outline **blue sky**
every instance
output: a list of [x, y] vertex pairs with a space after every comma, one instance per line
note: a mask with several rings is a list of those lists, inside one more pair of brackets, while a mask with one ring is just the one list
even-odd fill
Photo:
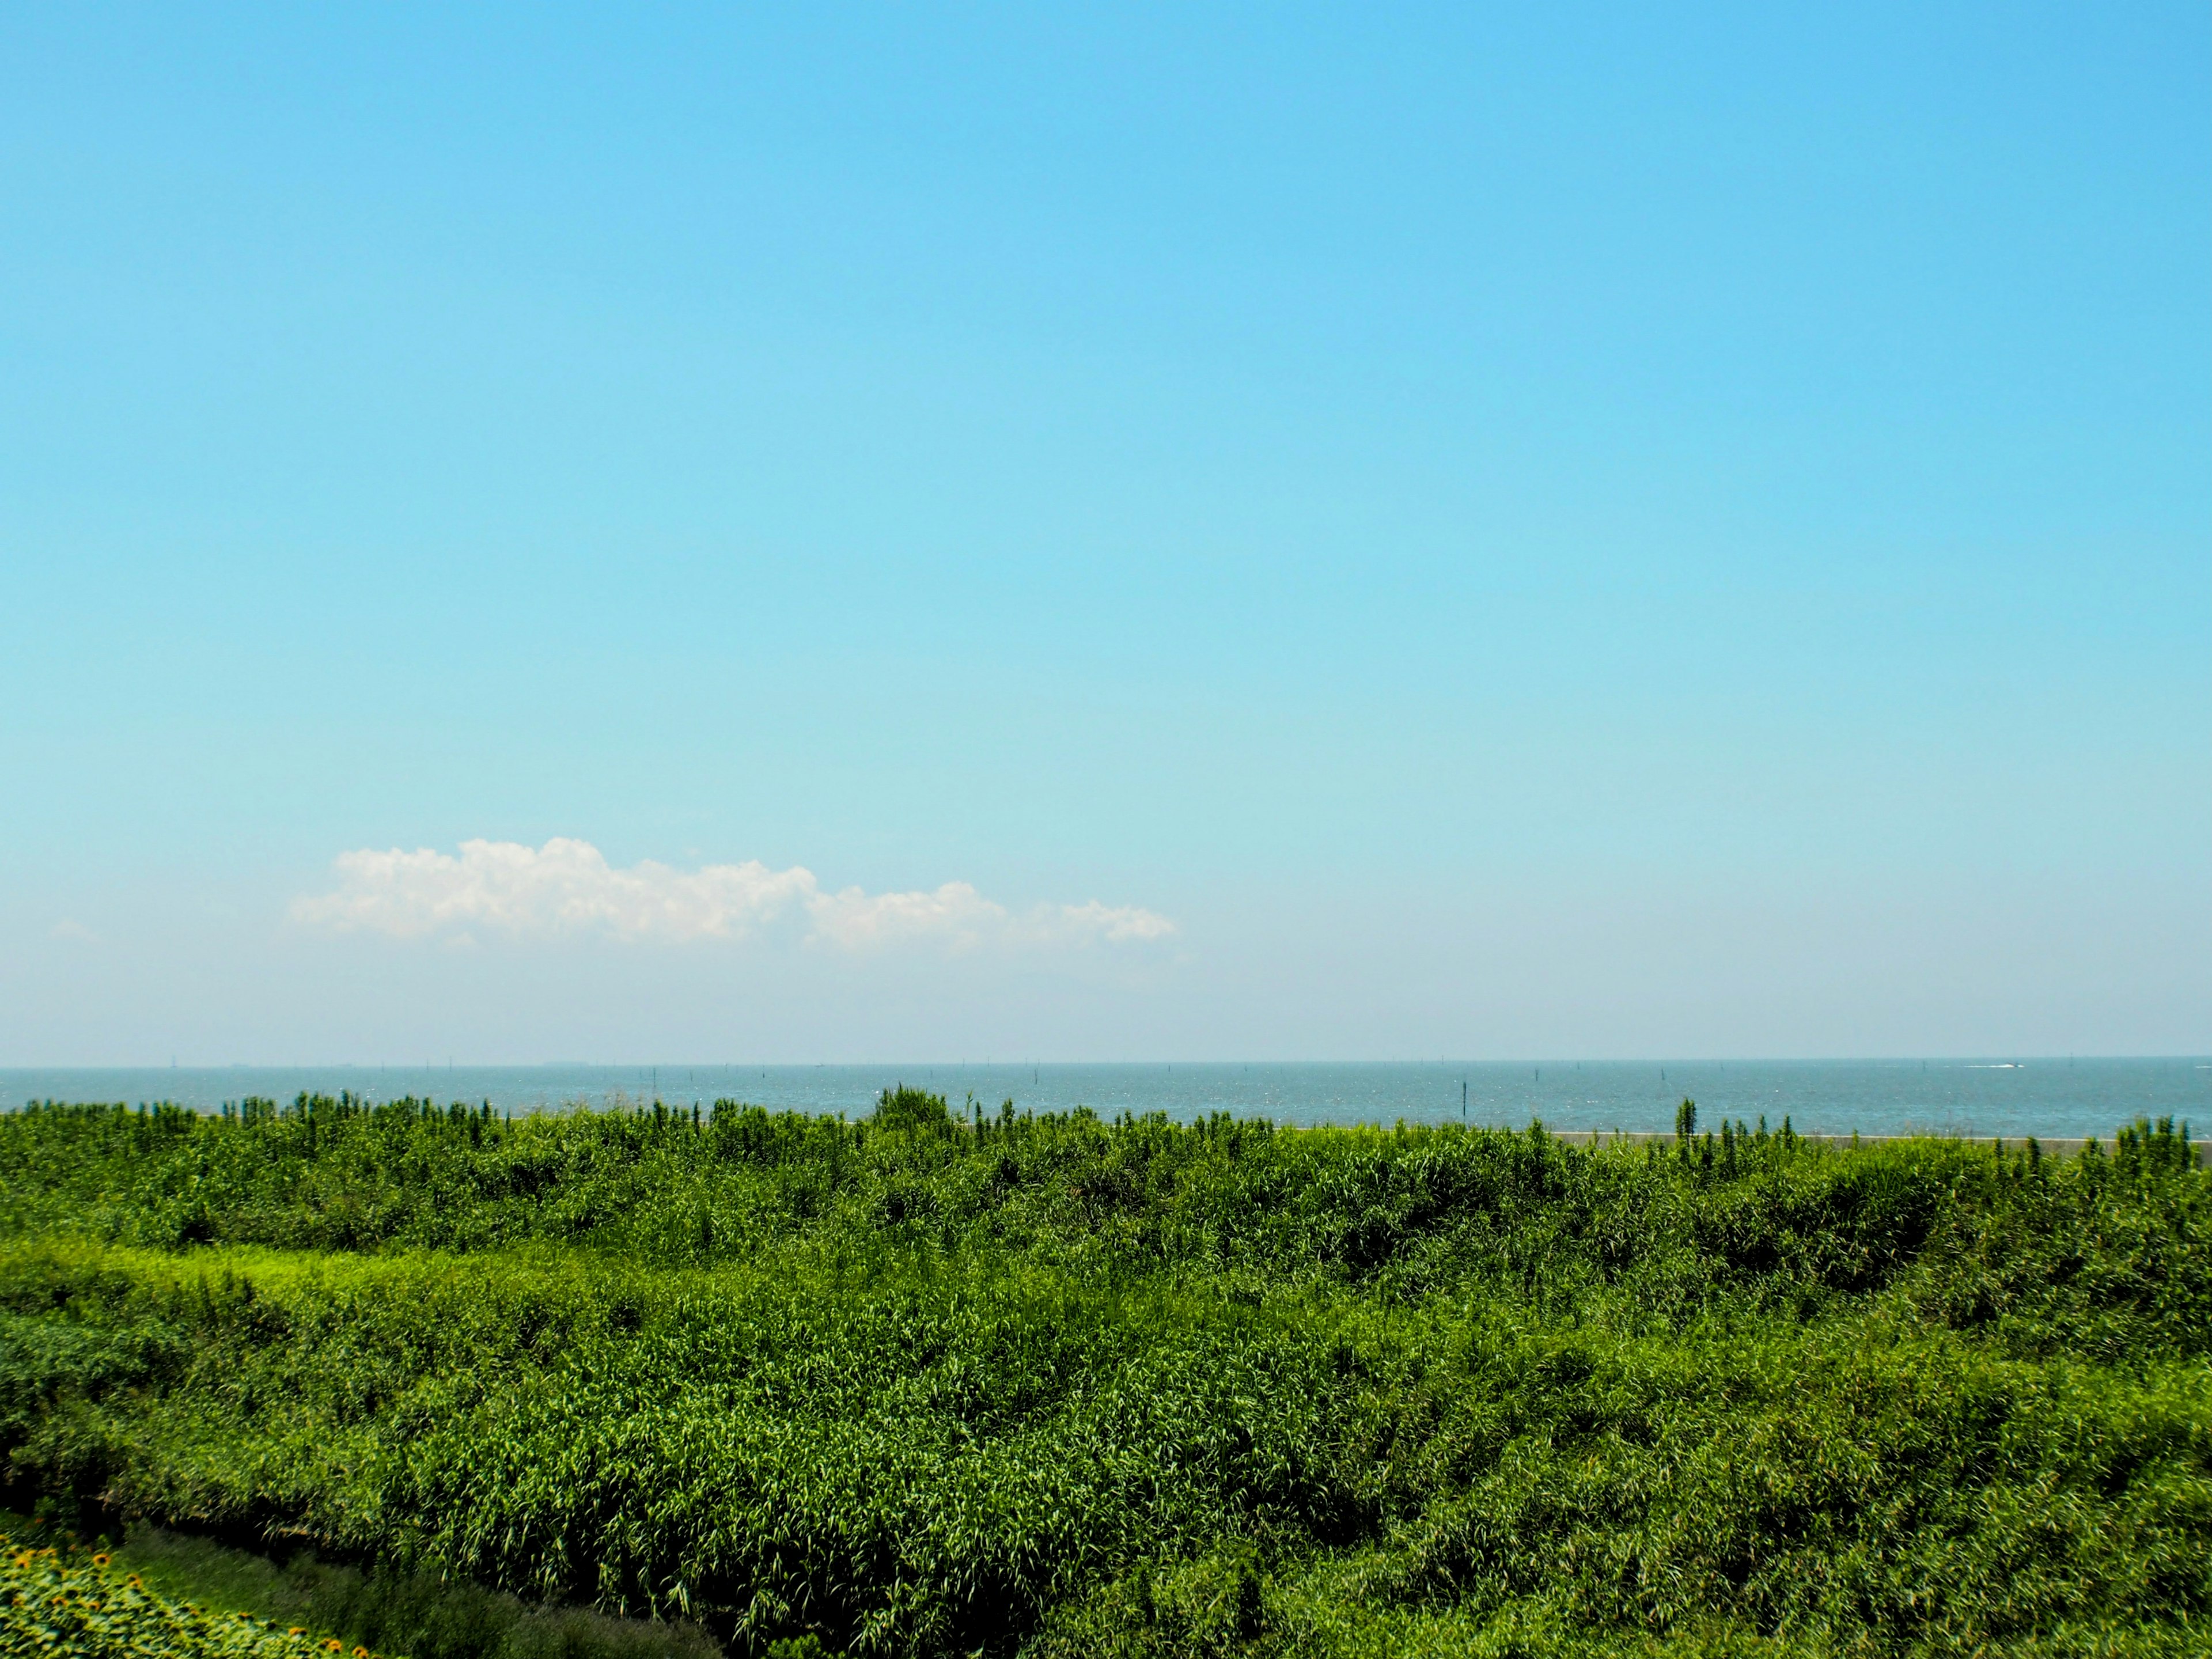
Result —
[[2212, 1034], [2212, 22], [2197, 4], [2116, 8], [1266, 8], [9, 9], [0, 15], [0, 1061], [1337, 1057], [2206, 1052]]

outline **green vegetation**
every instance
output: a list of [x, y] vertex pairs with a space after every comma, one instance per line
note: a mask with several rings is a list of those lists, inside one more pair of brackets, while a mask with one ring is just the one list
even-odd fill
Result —
[[[348, 1651], [341, 1640], [237, 1613], [215, 1611], [164, 1597], [106, 1554], [70, 1546], [53, 1547], [0, 1535], [0, 1651], [14, 1654], [95, 1655], [115, 1659], [323, 1659]], [[366, 1649], [355, 1648], [361, 1659], [370, 1659]]]
[[317, 1098], [202, 1119], [171, 1109], [35, 1108], [0, 1119], [0, 1445], [14, 1488], [87, 1518], [143, 1519], [359, 1564], [393, 1586], [444, 1575], [488, 1593], [700, 1622], [736, 1652], [985, 1655], [2206, 1652], [2212, 1605], [2212, 1182], [2173, 1126], [2142, 1124], [2076, 1159], [1932, 1139], [1843, 1151], [1734, 1124], [1669, 1144], [1583, 1150], [1533, 1130], [1279, 1131], [1263, 1122], [989, 1115], [902, 1090], [860, 1124], [740, 1108], [502, 1120], [483, 1110]]
[[[363, 1571], [295, 1550], [285, 1563], [204, 1536], [175, 1533], [143, 1522], [130, 1525], [126, 1541], [82, 1545], [74, 1535], [23, 1516], [0, 1516], [0, 1540], [11, 1530], [17, 1537], [15, 1567], [46, 1571], [58, 1560], [81, 1574], [89, 1564], [143, 1602], [138, 1619], [155, 1618], [156, 1650], [167, 1653], [224, 1653], [273, 1629], [310, 1636], [320, 1652], [365, 1650], [404, 1654], [420, 1659], [711, 1659], [720, 1650], [710, 1636], [696, 1626], [618, 1620], [580, 1607], [540, 1607], [427, 1571]], [[19, 1600], [18, 1606], [45, 1607], [53, 1597], [36, 1593]], [[187, 1638], [211, 1629], [223, 1639], [212, 1644]], [[82, 1607], [109, 1598], [80, 1595], [69, 1604]], [[15, 1650], [0, 1640], [0, 1654]]]

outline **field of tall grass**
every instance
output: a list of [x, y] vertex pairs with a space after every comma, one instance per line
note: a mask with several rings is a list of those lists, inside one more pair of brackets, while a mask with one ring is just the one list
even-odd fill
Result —
[[1530, 1131], [1278, 1129], [1263, 1121], [1018, 1115], [898, 1090], [860, 1122], [717, 1106], [506, 1120], [483, 1109], [313, 1097], [224, 1112], [43, 1105], [0, 1117], [0, 1444], [10, 1503], [86, 1534], [149, 1522], [390, 1584], [441, 1583], [507, 1603], [686, 1621], [734, 1652], [969, 1655], [2180, 1654], [2212, 1651], [2212, 1185], [2174, 1126], [2141, 1124], [2076, 1158], [1940, 1139], [1832, 1150], [1760, 1124], [1593, 1150]]

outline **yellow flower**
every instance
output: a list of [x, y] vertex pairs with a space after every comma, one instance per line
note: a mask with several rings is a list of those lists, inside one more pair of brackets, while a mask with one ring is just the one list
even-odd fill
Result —
[[142, 1581], [139, 1576], [132, 1573], [126, 1580], [127, 1586], [133, 1588], [137, 1588], [141, 1586]]
[[93, 1565], [98, 1568], [105, 1568], [110, 1564], [111, 1557], [106, 1553], [96, 1553], [92, 1558]]

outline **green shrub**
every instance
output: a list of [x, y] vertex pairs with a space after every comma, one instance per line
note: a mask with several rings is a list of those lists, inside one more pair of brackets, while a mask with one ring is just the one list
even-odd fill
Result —
[[2062, 1160], [1935, 1140], [1833, 1151], [1733, 1123], [1679, 1150], [1571, 1147], [1538, 1130], [1279, 1130], [1262, 1121], [989, 1113], [897, 1090], [859, 1123], [718, 1106], [515, 1121], [464, 1108], [312, 1098], [198, 1121], [175, 1112], [42, 1108], [0, 1118], [0, 1452], [15, 1484], [72, 1504], [374, 1563], [334, 1585], [447, 1609], [570, 1603], [703, 1623], [737, 1652], [1378, 1653], [2185, 1651], [2212, 1606], [2212, 1265], [2207, 1182], [2178, 1126], [2133, 1125], [2106, 1155]]

